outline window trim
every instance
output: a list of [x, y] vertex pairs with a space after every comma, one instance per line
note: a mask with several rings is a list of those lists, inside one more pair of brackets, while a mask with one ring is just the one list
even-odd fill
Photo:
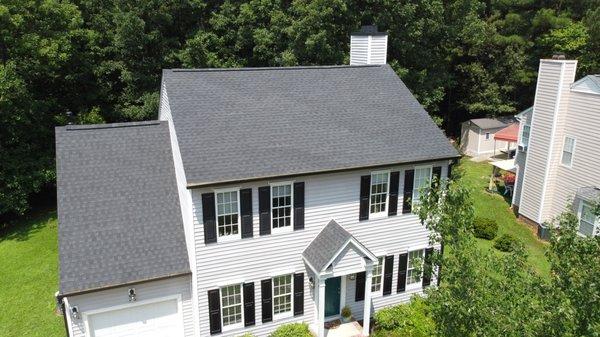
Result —
[[[531, 135], [531, 125], [528, 118], [528, 122], [525, 123], [520, 126], [520, 130], [519, 137], [518, 141], [520, 142], [517, 144], [525, 149], [528, 147]], [[529, 128], [527, 140], [527, 143], [524, 143], [523, 140], [523, 135], [525, 127], [527, 127]]]
[[[579, 229], [581, 226], [582, 217], [583, 213], [583, 207], [585, 206], [592, 207], [592, 205], [588, 202], [584, 200], [580, 200], [579, 206], [577, 214], [578, 220], [578, 224], [577, 233], [582, 236], [588, 236], [582, 233], [581, 233]], [[596, 216], [595, 222], [593, 224], [592, 237], [599, 235], [600, 235], [600, 216]]]
[[[272, 276], [271, 281], [271, 289], [272, 293], [271, 300], [272, 301], [271, 308], [273, 321], [288, 318], [293, 317], [294, 313], [294, 272], [289, 274], [284, 274]], [[284, 277], [289, 275], [291, 279], [290, 286], [290, 311], [283, 313], [275, 314], [275, 305], [274, 301], [275, 295], [275, 285], [274, 278]], [[277, 296], [280, 297], [281, 295]]]
[[[370, 171], [369, 198], [369, 219], [388, 217], [389, 205], [390, 178], [391, 170], [380, 170], [376, 171]], [[387, 176], [387, 190], [385, 194], [385, 210], [380, 212], [375, 213], [371, 213], [371, 209], [373, 178], [373, 174], [381, 174], [386, 172]]]
[[[420, 248], [422, 249], [416, 249], [407, 251], [407, 259], [406, 280], [406, 290], [418, 289], [422, 288], [422, 282], [423, 278], [424, 268], [425, 248]], [[418, 282], [410, 283], [409, 280], [409, 270], [411, 270], [410, 265], [410, 259], [411, 261], [410, 253], [412, 252], [416, 252], [419, 251], [422, 253], [421, 274]]]
[[[379, 260], [381, 260], [381, 272], [379, 276], [380, 278], [380, 283], [379, 290], [375, 291], [373, 291], [373, 281], [372, 283], [372, 287], [371, 289], [372, 295], [382, 295], [383, 291], [383, 278], [385, 271], [385, 255], [381, 256], [377, 256], [378, 263], [379, 265]], [[372, 281], [375, 276], [375, 274], [372, 275]]]
[[[271, 234], [284, 233], [293, 232], [294, 220], [294, 181], [284, 181], [278, 182], [269, 183], [270, 189], [270, 220]], [[275, 228], [273, 226], [273, 187], [283, 186], [290, 185], [290, 226], [287, 226]]]
[[[225, 242], [234, 241], [240, 239], [241, 241], [241, 212], [240, 187], [229, 187], [231, 188], [214, 189], [215, 209], [215, 216], [216, 230], [217, 242]], [[227, 193], [229, 192], [237, 192], [237, 219], [238, 233], [234, 235], [234, 234], [231, 235], [219, 236], [219, 224], [218, 201], [217, 193]]]
[[432, 183], [431, 182], [433, 177], [433, 165], [423, 165], [419, 166], [415, 166], [413, 169], [414, 171], [413, 178], [413, 186], [411, 198], [412, 204], [414, 205], [418, 203], [418, 199], [415, 198], [415, 190], [419, 190], [416, 186], [416, 182], [417, 174], [416, 175], [417, 170], [422, 169], [429, 168], [430, 176], [429, 174], [428, 182]]
[[[574, 159], [574, 155], [576, 147], [576, 137], [568, 135], [565, 135], [563, 139], [563, 144], [561, 152], [560, 163], [561, 166], [569, 168], [572, 168]], [[563, 163], [563, 159], [565, 151], [565, 147], [567, 139], [568, 138], [569, 138], [573, 140], [573, 144], [572, 149], [570, 153], [571, 155], [571, 159], [568, 165]]]
[[[230, 331], [244, 327], [244, 294], [243, 283], [235, 283], [233, 284], [224, 285], [219, 287], [220, 307], [221, 324], [221, 328], [222, 332]], [[240, 323], [225, 326], [224, 321], [223, 308], [224, 310], [223, 301], [223, 296], [222, 289], [228, 287], [232, 286], [240, 286], [240, 299], [241, 315], [241, 319]]]

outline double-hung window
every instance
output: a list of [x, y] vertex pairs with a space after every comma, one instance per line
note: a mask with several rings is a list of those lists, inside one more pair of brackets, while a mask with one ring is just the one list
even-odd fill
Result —
[[426, 167], [416, 167], [414, 171], [414, 178], [412, 198], [413, 203], [418, 203], [420, 198], [420, 194], [422, 189], [429, 186], [432, 176], [432, 169], [431, 165]]
[[422, 277], [424, 257], [424, 250], [415, 250], [417, 251], [412, 251], [408, 253], [407, 274], [407, 283], [406, 281], [407, 286], [414, 286], [420, 283]]
[[381, 290], [382, 286], [382, 279], [384, 264], [384, 258], [379, 256], [378, 261], [378, 265], [373, 268], [372, 277], [372, 292], [378, 292]]
[[293, 192], [293, 185], [290, 183], [271, 185], [271, 201], [272, 223], [272, 227], [274, 230], [281, 229], [291, 229], [292, 219], [292, 208], [293, 202], [292, 198]]
[[221, 290], [222, 325], [224, 329], [232, 329], [244, 326], [243, 325], [242, 300], [242, 294], [241, 285], [237, 284], [223, 287], [219, 290]]
[[528, 145], [529, 139], [530, 138], [531, 126], [528, 121], [522, 126], [521, 135], [519, 141], [521, 146], [525, 149]]
[[600, 226], [598, 217], [594, 214], [592, 205], [582, 201], [581, 204], [579, 214], [579, 232], [584, 235], [591, 236], [600, 234], [598, 226]]
[[370, 197], [370, 214], [385, 214], [387, 207], [388, 198], [389, 182], [389, 172], [385, 171], [386, 172], [374, 172], [371, 174]]
[[570, 167], [572, 166], [573, 157], [575, 146], [575, 139], [571, 137], [567, 136], [566, 136], [564, 140], [563, 149], [562, 153], [561, 164], [565, 166]]
[[292, 302], [293, 296], [292, 292], [293, 286], [293, 278], [291, 274], [287, 275], [279, 276], [273, 278], [272, 282], [273, 286], [273, 317], [277, 319], [278, 318], [288, 317], [292, 315], [292, 309], [293, 305]]
[[238, 195], [239, 191], [236, 189], [234, 190], [224, 190], [216, 191], [217, 220], [218, 236], [219, 238], [232, 237], [236, 237], [240, 235], [239, 224], [239, 201]]

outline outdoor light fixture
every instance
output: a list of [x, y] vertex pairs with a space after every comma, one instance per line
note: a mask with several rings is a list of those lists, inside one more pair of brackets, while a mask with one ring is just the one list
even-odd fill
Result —
[[80, 314], [77, 306], [75, 306], [71, 308], [71, 315], [73, 319], [78, 319], [80, 318]]
[[128, 290], [129, 302], [132, 302], [136, 301], [136, 293], [135, 288], [131, 288]]
[[356, 278], [356, 274], [350, 274], [349, 276], [349, 280], [350, 280], [354, 281]]
[[309, 277], [309, 285], [312, 289], [314, 286], [314, 279], [311, 275], [311, 277]]

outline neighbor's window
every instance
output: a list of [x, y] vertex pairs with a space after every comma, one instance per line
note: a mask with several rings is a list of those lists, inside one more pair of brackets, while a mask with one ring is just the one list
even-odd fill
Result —
[[530, 135], [531, 127], [528, 123], [524, 124], [521, 131], [520, 144], [521, 146], [526, 147], [528, 146], [529, 139]]
[[564, 142], [561, 161], [562, 164], [570, 167], [572, 164], [573, 156], [575, 145], [575, 139], [571, 137], [566, 136], [564, 140]]
[[582, 202], [580, 213], [579, 232], [584, 235], [589, 236], [598, 235], [598, 221], [597, 216], [593, 213], [593, 209], [591, 205], [587, 203]]
[[407, 273], [407, 285], [415, 284], [420, 282], [421, 280], [423, 260], [423, 250], [410, 251], [408, 256]]
[[378, 260], [378, 265], [373, 268], [372, 281], [372, 292], [376, 292], [381, 290], [382, 280], [384, 258], [379, 256]]
[[378, 213], [382, 213], [386, 211], [387, 198], [388, 192], [389, 172], [375, 172], [371, 174], [370, 205], [370, 214]]
[[219, 192], [216, 193], [218, 228], [218, 236], [221, 237], [239, 234], [238, 213], [239, 215], [238, 204], [238, 190]]
[[278, 315], [278, 316], [291, 314], [292, 310], [292, 275], [283, 275], [285, 276], [273, 277], [273, 312], [274, 316]]
[[272, 199], [272, 224], [273, 228], [283, 228], [291, 226], [292, 208], [292, 184], [283, 184], [281, 185], [273, 185], [271, 193]]
[[228, 286], [221, 288], [221, 296], [222, 318], [222, 323], [223, 327], [239, 325], [243, 324], [242, 323], [242, 302], [241, 287], [238, 283], [238, 285], [234, 285]]
[[413, 195], [412, 198], [413, 202], [419, 202], [420, 194], [421, 189], [427, 187], [431, 180], [432, 174], [432, 167], [422, 167], [420, 168], [415, 168], [414, 173]]
[[487, 132], [485, 134], [485, 140], [489, 140], [490, 138], [490, 134], [491, 133]]

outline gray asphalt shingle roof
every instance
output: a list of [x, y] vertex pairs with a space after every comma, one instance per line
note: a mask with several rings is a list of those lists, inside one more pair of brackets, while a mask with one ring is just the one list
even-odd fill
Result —
[[345, 245], [352, 236], [352, 235], [335, 221], [331, 220], [313, 240], [303, 252], [302, 254], [305, 259], [311, 266], [320, 271], [327, 267], [327, 264], [341, 248]]
[[484, 129], [503, 128], [507, 126], [507, 124], [497, 119], [489, 118], [478, 118], [476, 119], [471, 119], [470, 121], [479, 127], [479, 128]]
[[457, 157], [457, 152], [388, 64], [372, 66], [331, 66], [309, 67], [179, 70], [163, 70], [163, 95], [167, 95], [182, 157], [188, 186], [193, 186], [224, 182], [329, 171]]
[[57, 127], [56, 132], [57, 172], [57, 193], [59, 228], [60, 294], [67, 294], [164, 277], [190, 273], [171, 148], [167, 122], [149, 122]]

